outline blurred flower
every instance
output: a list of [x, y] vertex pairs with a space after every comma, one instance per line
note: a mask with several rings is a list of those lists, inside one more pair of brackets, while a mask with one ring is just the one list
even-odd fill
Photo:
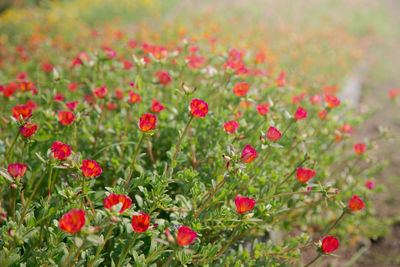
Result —
[[82, 170], [84, 176], [89, 177], [94, 177], [98, 176], [102, 173], [102, 169], [100, 165], [95, 161], [90, 159], [84, 159], [82, 162], [81, 170]]
[[42, 64], [42, 68], [44, 72], [48, 73], [52, 71], [54, 67], [51, 63], [47, 62], [43, 62]]
[[321, 96], [316, 94], [314, 95], [312, 95], [309, 99], [310, 103], [314, 105], [320, 103], [321, 101]]
[[23, 120], [24, 120], [30, 116], [32, 115], [32, 111], [28, 106], [24, 105], [15, 105], [11, 110], [13, 114], [13, 117], [18, 120], [20, 119], [20, 115], [21, 116]]
[[337, 238], [332, 236], [326, 236], [323, 240], [321, 249], [326, 253], [331, 253], [336, 250], [337, 250], [339, 246], [339, 242]]
[[196, 99], [192, 99], [190, 106], [192, 116], [195, 117], [199, 118], [200, 117], [205, 117], [208, 112], [208, 106], [206, 102], [195, 98]]
[[155, 127], [156, 123], [156, 116], [150, 113], [144, 113], [140, 119], [139, 126], [139, 128], [144, 132], [146, 132], [153, 129]]
[[172, 80], [171, 76], [169, 74], [166, 70], [159, 70], [161, 71], [157, 71], [154, 76], [156, 76], [158, 78], [158, 82], [161, 84], [165, 85], [165, 86], [169, 84]]
[[116, 54], [115, 50], [111, 49], [110, 47], [104, 46], [103, 49], [109, 59], [111, 59], [115, 58], [117, 54]]
[[79, 232], [81, 229], [85, 224], [85, 214], [83, 210], [73, 209], [72, 209], [62, 217], [59, 221], [59, 227], [64, 231], [73, 234]]
[[234, 94], [240, 97], [245, 96], [250, 87], [250, 84], [245, 82], [239, 82], [237, 83], [236, 83], [233, 89]]
[[115, 96], [118, 100], [122, 100], [124, 96], [124, 92], [118, 88], [116, 88], [115, 91]]
[[25, 81], [21, 81], [20, 83], [19, 81], [19, 86], [22, 92], [30, 91], [34, 88], [34, 84], [33, 82]]
[[253, 161], [254, 159], [258, 157], [258, 155], [255, 149], [250, 145], [246, 145], [242, 152], [241, 159], [242, 162], [245, 163], [249, 163]]
[[36, 103], [32, 100], [28, 100], [26, 103], [26, 107], [27, 105], [33, 112], [37, 107]]
[[278, 87], [282, 87], [286, 86], [286, 81], [285, 76], [286, 78], [286, 73], [282, 71], [279, 76], [275, 81], [276, 86]]
[[74, 111], [79, 102], [77, 101], [73, 101], [75, 102], [71, 102], [65, 103], [65, 104], [70, 111]]
[[158, 113], [166, 108], [158, 101], [153, 99], [152, 102], [151, 111], [154, 113]]
[[140, 233], [144, 232], [148, 229], [150, 222], [150, 218], [148, 214], [141, 212], [139, 213], [142, 215], [133, 215], [132, 218], [132, 227], [135, 232]]
[[67, 145], [61, 142], [55, 141], [57, 142], [54, 142], [51, 148], [54, 158], [61, 160], [62, 160], [70, 156], [71, 154], [71, 148]]
[[103, 202], [106, 209], [107, 208], [109, 210], [115, 205], [119, 205], [117, 204], [122, 203], [122, 206], [119, 212], [120, 213], [121, 213], [132, 206], [132, 201], [128, 196], [124, 195], [117, 195], [113, 193], [112, 193], [105, 198]]
[[374, 189], [375, 185], [375, 183], [373, 181], [369, 180], [365, 182], [365, 186], [369, 189], [371, 190]]
[[340, 101], [337, 97], [333, 95], [325, 94], [324, 97], [328, 107], [331, 108], [337, 107], [340, 103]]
[[138, 94], [132, 91], [127, 92], [129, 93], [129, 102], [133, 104], [133, 103], [137, 103], [141, 101], [143, 99]]
[[68, 87], [69, 91], [73, 92], [74, 90], [75, 92], [78, 86], [78, 84], [76, 83], [71, 83], [67, 85], [69, 86]]
[[102, 86], [97, 88], [94, 90], [94, 95], [98, 98], [104, 98], [106, 96], [107, 92], [107, 88], [106, 86]]
[[366, 148], [366, 145], [363, 143], [357, 143], [355, 144], [354, 145], [354, 150], [356, 154], [361, 155], [365, 152]]
[[38, 127], [37, 125], [30, 123], [28, 123], [23, 126], [20, 127], [20, 132], [24, 138], [25, 136], [26, 138], [31, 136], [37, 131]]
[[274, 127], [272, 126], [270, 126], [267, 132], [267, 138], [271, 140], [271, 141], [275, 141], [281, 138], [282, 135], [280, 131]]
[[255, 205], [255, 200], [247, 197], [237, 196], [235, 200], [235, 203], [238, 213], [244, 213], [250, 211]]
[[64, 101], [65, 98], [63, 94], [59, 93], [56, 93], [54, 97], [54, 101], [59, 101], [60, 102]]
[[7, 169], [10, 174], [15, 178], [18, 177], [22, 178], [26, 171], [28, 166], [24, 164], [18, 163], [11, 163], [13, 164], [9, 164]]
[[295, 120], [298, 121], [296, 120], [301, 120], [307, 118], [307, 110], [305, 110], [302, 106], [298, 106], [298, 107], [294, 115]]
[[396, 88], [389, 90], [389, 95], [391, 99], [395, 99], [400, 93], [400, 89]]
[[60, 111], [58, 114], [59, 120], [61, 124], [65, 125], [69, 125], [73, 122], [75, 118], [74, 113], [73, 113], [69, 111]]
[[365, 205], [361, 199], [356, 195], [353, 195], [349, 202], [348, 206], [351, 211], [357, 211], [362, 209], [366, 206]]
[[324, 109], [318, 112], [318, 117], [322, 120], [324, 120], [326, 118], [327, 114], [327, 110]]
[[301, 94], [293, 96], [292, 99], [292, 103], [295, 104], [301, 101], [306, 95], [306, 93], [301, 93]]
[[304, 183], [306, 182], [316, 175], [316, 172], [314, 170], [306, 168], [299, 167], [298, 169], [297, 167], [297, 178], [300, 182]]
[[178, 230], [177, 237], [176, 239], [179, 245], [182, 246], [188, 246], [192, 244], [197, 236], [197, 233], [195, 232], [190, 228], [186, 226], [180, 226]]
[[239, 125], [236, 120], [233, 120], [229, 121], [223, 124], [224, 128], [227, 133], [231, 133], [231, 134], [235, 133], [237, 129], [239, 126]]
[[256, 108], [259, 114], [263, 116], [264, 116], [268, 113], [269, 109], [269, 105], [268, 103], [265, 103], [258, 105]]
[[106, 106], [108, 110], [113, 110], [118, 108], [118, 104], [117, 103], [109, 102], [108, 102]]
[[128, 60], [123, 60], [123, 65], [124, 69], [129, 70], [135, 65], [130, 61]]

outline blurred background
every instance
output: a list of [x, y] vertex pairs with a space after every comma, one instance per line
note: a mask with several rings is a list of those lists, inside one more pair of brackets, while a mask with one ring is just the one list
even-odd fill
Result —
[[379, 126], [387, 127], [394, 138], [382, 144], [375, 156], [387, 160], [387, 167], [375, 178], [387, 189], [374, 197], [377, 216], [389, 222], [390, 228], [377, 230], [381, 235], [365, 240], [350, 240], [350, 247], [341, 247], [337, 257], [329, 257], [320, 265], [345, 266], [400, 266], [400, 208], [399, 204], [400, 196], [400, 173], [399, 138], [400, 126], [399, 105], [390, 105], [389, 90], [400, 87], [400, 0], [373, 0], [309, 0], [305, 1], [283, 0], [205, 0], [201, 1], [177, 0], [61, 0], [57, 1], [41, 0], [0, 0], [0, 44], [19, 42], [30, 36], [30, 43], [50, 37], [55, 40], [59, 39], [73, 47], [90, 47], [91, 43], [77, 43], [80, 37], [100, 32], [106, 36], [105, 43], [122, 33], [152, 43], [168, 44], [183, 36], [194, 39], [202, 38], [217, 39], [219, 44], [236, 49], [256, 49], [264, 51], [271, 71], [286, 71], [293, 81], [305, 87], [317, 87], [329, 84], [337, 88], [344, 99], [352, 102], [356, 111], [371, 112], [369, 120], [356, 133], [359, 139], [376, 136]]

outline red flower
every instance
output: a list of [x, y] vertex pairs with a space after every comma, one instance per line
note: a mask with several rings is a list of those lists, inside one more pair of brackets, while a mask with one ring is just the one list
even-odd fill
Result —
[[79, 102], [77, 101], [73, 101], [75, 102], [71, 102], [65, 103], [65, 104], [69, 110], [74, 111]]
[[108, 58], [111, 59], [115, 58], [117, 54], [116, 53], [112, 48], [105, 46], [104, 45], [103, 49]]
[[141, 101], [143, 99], [140, 97], [141, 96], [132, 91], [127, 92], [129, 93], [129, 102], [133, 104], [133, 103], [137, 103]]
[[186, 226], [183, 226], [179, 227], [176, 240], [180, 246], [188, 246], [193, 243], [195, 238], [197, 237], [197, 233], [195, 232], [190, 228]]
[[53, 143], [51, 150], [53, 154], [54, 158], [61, 160], [62, 160], [70, 156], [71, 154], [71, 148], [67, 145], [61, 142], [56, 141], [56, 142]]
[[117, 104], [112, 102], [108, 102], [107, 105], [107, 109], [110, 110], [117, 109], [118, 107], [118, 105]]
[[200, 117], [205, 117], [208, 112], [208, 106], [206, 102], [195, 98], [196, 99], [192, 99], [190, 106], [192, 116], [195, 117], [199, 118]]
[[95, 161], [90, 159], [84, 159], [82, 162], [82, 164], [81, 169], [85, 177], [94, 177], [99, 176], [102, 172], [101, 166]]
[[132, 218], [132, 227], [135, 232], [140, 233], [144, 232], [148, 229], [150, 221], [150, 218], [148, 214], [141, 212], [139, 213], [142, 215], [133, 215]]
[[76, 91], [78, 84], [76, 83], [72, 83], [68, 84], [68, 88], [72, 93], [72, 91]]
[[237, 129], [239, 126], [239, 124], [234, 120], [230, 120], [232, 121], [229, 121], [225, 123], [224, 124], [224, 128], [227, 133], [231, 133], [231, 134], [235, 133]]
[[116, 88], [115, 91], [115, 96], [118, 100], [122, 100], [124, 96], [124, 92], [118, 88]]
[[42, 62], [42, 68], [44, 72], [48, 73], [52, 71], [53, 70], [53, 66], [52, 64], [48, 62], [44, 62], [43, 64]]
[[282, 135], [280, 131], [274, 127], [272, 126], [268, 129], [267, 134], [267, 138], [271, 140], [271, 141], [275, 141], [281, 138]]
[[397, 88], [389, 90], [389, 95], [391, 99], [395, 99], [400, 93], [400, 90]]
[[57, 94], [54, 96], [54, 101], [60, 101], [60, 102], [64, 101], [65, 98], [63, 94], [59, 93], [55, 93]]
[[330, 253], [338, 249], [339, 243], [338, 239], [335, 237], [331, 236], [327, 236], [323, 239], [322, 244], [322, 250], [326, 253]]
[[235, 203], [237, 210], [240, 214], [243, 213], [250, 211], [255, 205], [255, 200], [247, 197], [237, 196], [235, 200]]
[[19, 86], [22, 92], [29, 91], [33, 89], [34, 87], [34, 86], [33, 82], [25, 81], [21, 81], [23, 82], [19, 82]]
[[312, 95], [309, 99], [310, 103], [314, 105], [320, 102], [321, 100], [321, 96], [316, 94], [314, 95]]
[[26, 106], [28, 106], [33, 112], [37, 107], [37, 106], [35, 102], [31, 100], [29, 100], [26, 102]]
[[365, 184], [366, 187], [371, 190], [375, 187], [375, 183], [374, 182], [369, 180], [370, 181], [366, 181]]
[[258, 105], [256, 109], [257, 109], [258, 113], [263, 116], [264, 116], [268, 113], [269, 109], [269, 104], [265, 103]]
[[242, 152], [241, 159], [242, 162], [245, 163], [249, 163], [253, 161], [254, 159], [258, 157], [258, 155], [255, 149], [250, 145], [246, 145]]
[[73, 122], [75, 118], [74, 113], [73, 113], [69, 111], [60, 111], [58, 114], [59, 120], [61, 124], [65, 125], [69, 125]]
[[83, 210], [72, 209], [62, 217], [59, 221], [59, 227], [64, 231], [73, 234], [79, 232], [81, 229], [85, 224], [85, 214]]
[[107, 88], [106, 86], [103, 86], [96, 88], [94, 91], [95, 96], [98, 98], [104, 98], [106, 96], [107, 92]]
[[131, 61], [125, 60], [124, 59], [123, 64], [124, 69], [128, 70], [132, 68], [134, 65]]
[[298, 120], [305, 119], [307, 116], [307, 110], [302, 107], [303, 106], [298, 106], [298, 107], [294, 115], [294, 117], [296, 121]]
[[286, 73], [282, 71], [279, 76], [275, 81], [276, 86], [280, 87], [284, 87], [286, 84], [286, 78], [285, 80]]
[[260, 51], [261, 52], [258, 52], [255, 56], [255, 62], [258, 63], [263, 63], [265, 61], [266, 57], [265, 53]]
[[29, 137], [31, 136], [37, 131], [38, 127], [37, 125], [30, 123], [28, 123], [21, 127], [20, 128], [20, 133], [21, 133], [23, 137]]
[[234, 94], [240, 97], [244, 96], [246, 95], [248, 90], [249, 90], [250, 84], [245, 82], [240, 82], [236, 84], [233, 89]]
[[154, 76], [156, 76], [158, 78], [158, 82], [161, 84], [165, 85], [165, 86], [169, 84], [172, 80], [171, 76], [169, 74], [166, 70], [160, 70], [162, 71], [157, 71]]
[[356, 154], [361, 155], [365, 152], [366, 148], [366, 145], [363, 143], [357, 143], [355, 144], [354, 145], [354, 150]]
[[152, 105], [151, 110], [153, 113], [158, 113], [166, 108], [158, 101], [153, 99], [152, 101]]
[[13, 117], [18, 120], [20, 119], [20, 117], [21, 115], [23, 120], [24, 118], [24, 120], [28, 117], [32, 115], [32, 111], [28, 106], [24, 105], [17, 105], [11, 109], [12, 113], [13, 113]]
[[327, 110], [324, 109], [318, 112], [318, 116], [321, 120], [325, 119], [327, 114]]
[[353, 211], [357, 211], [362, 209], [366, 206], [365, 205], [361, 199], [356, 195], [353, 195], [348, 205], [350, 210]]
[[340, 101], [337, 97], [333, 95], [325, 94], [325, 100], [327, 104], [328, 107], [331, 108], [337, 107], [340, 103]]
[[104, 199], [104, 206], [109, 210], [115, 205], [119, 205], [117, 204], [122, 203], [122, 206], [119, 212], [120, 213], [121, 213], [132, 206], [132, 201], [128, 196], [124, 195], [117, 195], [113, 193], [112, 193]]
[[153, 129], [155, 127], [156, 123], [156, 116], [150, 113], [144, 113], [140, 119], [139, 126], [139, 128], [144, 132], [146, 132]]
[[14, 178], [19, 177], [21, 177], [22, 178], [26, 171], [28, 166], [24, 164], [18, 163], [11, 163], [13, 164], [9, 164], [7, 170], [8, 168], [8, 171]]
[[316, 172], [314, 170], [306, 168], [302, 168], [300, 167], [298, 168], [297, 169], [297, 178], [300, 182], [304, 183], [306, 182], [316, 175]]

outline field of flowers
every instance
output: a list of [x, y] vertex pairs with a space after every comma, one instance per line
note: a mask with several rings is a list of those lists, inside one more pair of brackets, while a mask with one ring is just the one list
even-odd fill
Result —
[[[385, 189], [376, 183], [375, 177], [388, 163], [369, 154], [376, 149], [376, 142], [391, 136], [383, 127], [373, 138], [354, 138], [354, 133], [372, 113], [357, 112], [336, 96], [344, 79], [367, 55], [379, 34], [362, 35], [340, 25], [327, 23], [327, 28], [300, 30], [279, 23], [267, 26], [260, 24], [248, 29], [242, 25], [249, 17], [239, 18], [227, 12], [225, 21], [207, 8], [192, 16], [191, 22], [172, 11], [174, 6], [192, 13], [175, 1], [122, 1], [118, 4], [103, 0], [85, 0], [50, 4], [37, 8], [5, 10], [0, 19], [0, 266], [227, 266], [272, 266], [311, 265], [322, 257], [332, 256], [339, 246], [355, 245], [362, 238], [374, 239], [386, 233], [387, 222], [376, 217], [369, 196]], [[302, 251], [311, 248], [315, 250], [311, 261], [304, 262]], [[392, 89], [389, 96], [395, 100], [400, 90]]]

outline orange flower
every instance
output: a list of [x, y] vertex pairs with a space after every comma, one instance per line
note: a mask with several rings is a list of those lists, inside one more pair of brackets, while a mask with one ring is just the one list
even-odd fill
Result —
[[161, 84], [165, 85], [165, 86], [169, 84], [172, 80], [171, 76], [169, 74], [166, 70], [160, 70], [162, 71], [157, 71], [154, 76], [156, 76], [158, 78], [158, 82]]
[[53, 154], [54, 158], [61, 160], [62, 160], [70, 156], [71, 154], [71, 148], [67, 145], [61, 142], [57, 142], [59, 141], [53, 143], [51, 150]]
[[121, 213], [132, 206], [132, 201], [128, 196], [124, 195], [117, 195], [113, 193], [112, 193], [104, 199], [104, 206], [109, 210], [115, 205], [119, 205], [117, 204], [122, 203], [122, 206], [119, 212], [120, 213]]
[[355, 144], [354, 145], [354, 150], [356, 154], [361, 155], [365, 152], [366, 148], [366, 145], [363, 143], [357, 143]]
[[133, 104], [133, 103], [137, 103], [141, 101], [143, 99], [140, 97], [141, 96], [132, 91], [127, 92], [129, 93], [129, 102]]
[[193, 117], [197, 117], [197, 118], [201, 117], [205, 117], [208, 112], [208, 106], [206, 102], [195, 98], [191, 102], [190, 109], [191, 107], [191, 113]]
[[13, 164], [9, 164], [7, 170], [8, 168], [8, 172], [15, 178], [18, 177], [22, 178], [26, 171], [28, 166], [24, 164], [18, 163], [11, 163]]
[[94, 91], [95, 96], [98, 98], [104, 98], [106, 96], [107, 92], [107, 88], [106, 86], [103, 86], [96, 88]]
[[24, 120], [30, 116], [32, 115], [32, 111], [28, 106], [24, 105], [17, 105], [11, 109], [12, 113], [13, 113], [13, 117], [18, 120], [20, 119], [20, 115], [21, 116], [23, 120]]
[[264, 116], [268, 113], [269, 109], [269, 105], [268, 103], [265, 103], [258, 105], [256, 108], [259, 114], [263, 116]]
[[314, 105], [319, 103], [321, 100], [321, 96], [316, 94], [314, 95], [312, 95], [309, 99], [310, 103]]
[[21, 127], [20, 128], [20, 133], [21, 133], [23, 137], [29, 137], [31, 136], [37, 131], [38, 127], [37, 125], [30, 123], [28, 123]]
[[23, 82], [19, 82], [19, 86], [22, 92], [29, 91], [33, 89], [34, 88], [34, 84], [33, 82], [25, 81], [21, 81]]
[[240, 82], [236, 84], [233, 89], [234, 94], [240, 97], [244, 96], [246, 95], [248, 90], [249, 90], [250, 84], [245, 82]]
[[366, 206], [365, 205], [361, 199], [356, 195], [353, 195], [348, 205], [350, 210], [353, 211], [357, 211], [362, 209]]
[[338, 239], [335, 237], [331, 236], [327, 236], [323, 239], [322, 244], [322, 250], [326, 253], [331, 253], [336, 250], [338, 249], [339, 243]]
[[72, 209], [62, 217], [59, 221], [59, 227], [64, 231], [73, 234], [79, 232], [81, 229], [85, 224], [85, 214], [83, 210]]
[[304, 119], [307, 117], [307, 110], [302, 107], [303, 106], [298, 106], [298, 107], [294, 115], [295, 120], [299, 120]]
[[156, 123], [156, 116], [150, 113], [144, 113], [140, 119], [139, 126], [139, 128], [144, 132], [146, 132], [153, 129], [155, 127]]
[[124, 92], [118, 88], [116, 88], [115, 91], [115, 96], [118, 100], [122, 100], [124, 96]]
[[153, 113], [158, 113], [166, 108], [158, 101], [153, 99], [152, 101], [152, 105], [151, 110]]
[[224, 124], [224, 128], [227, 133], [231, 133], [232, 134], [236, 132], [236, 131], [239, 126], [239, 124], [234, 120], [230, 120], [232, 121], [229, 121]]
[[304, 183], [306, 182], [316, 175], [316, 172], [314, 170], [306, 168], [302, 168], [300, 167], [298, 168], [297, 169], [297, 178], [300, 182]]
[[190, 228], [186, 226], [183, 226], [179, 227], [176, 240], [180, 246], [188, 246], [193, 243], [195, 238], [197, 237], [197, 233], [195, 232]]
[[281, 138], [282, 135], [280, 131], [274, 127], [272, 126], [268, 129], [267, 134], [267, 138], [271, 140], [271, 141], [275, 141]]
[[102, 169], [100, 165], [95, 161], [90, 159], [84, 159], [82, 162], [82, 164], [81, 169], [85, 177], [94, 177], [98, 176], [102, 173]]
[[131, 222], [132, 227], [135, 232], [140, 233], [144, 232], [148, 229], [150, 221], [150, 218], [148, 214], [141, 212], [139, 213], [142, 215], [133, 215], [132, 218], [132, 224]]
[[237, 210], [240, 214], [243, 213], [250, 211], [255, 205], [255, 200], [247, 197], [237, 196], [235, 200], [235, 203]]
[[325, 119], [327, 114], [327, 110], [324, 109], [318, 112], [318, 116], [321, 120]]
[[58, 114], [59, 120], [61, 124], [65, 125], [69, 125], [73, 122], [75, 118], [74, 113], [73, 113], [69, 111], [60, 111]]
[[128, 70], [132, 68], [134, 65], [131, 61], [127, 60], [123, 60], [123, 65], [124, 69]]
[[286, 78], [285, 80], [286, 73], [282, 71], [279, 76], [275, 81], [276, 86], [279, 87], [284, 87], [286, 84]]
[[328, 107], [331, 108], [337, 107], [340, 103], [340, 101], [337, 97], [333, 95], [325, 94], [325, 100], [327, 104]]
[[255, 149], [250, 145], [246, 145], [242, 152], [241, 159], [242, 162], [245, 163], [249, 163], [253, 161], [254, 159], [258, 157], [258, 155]]

